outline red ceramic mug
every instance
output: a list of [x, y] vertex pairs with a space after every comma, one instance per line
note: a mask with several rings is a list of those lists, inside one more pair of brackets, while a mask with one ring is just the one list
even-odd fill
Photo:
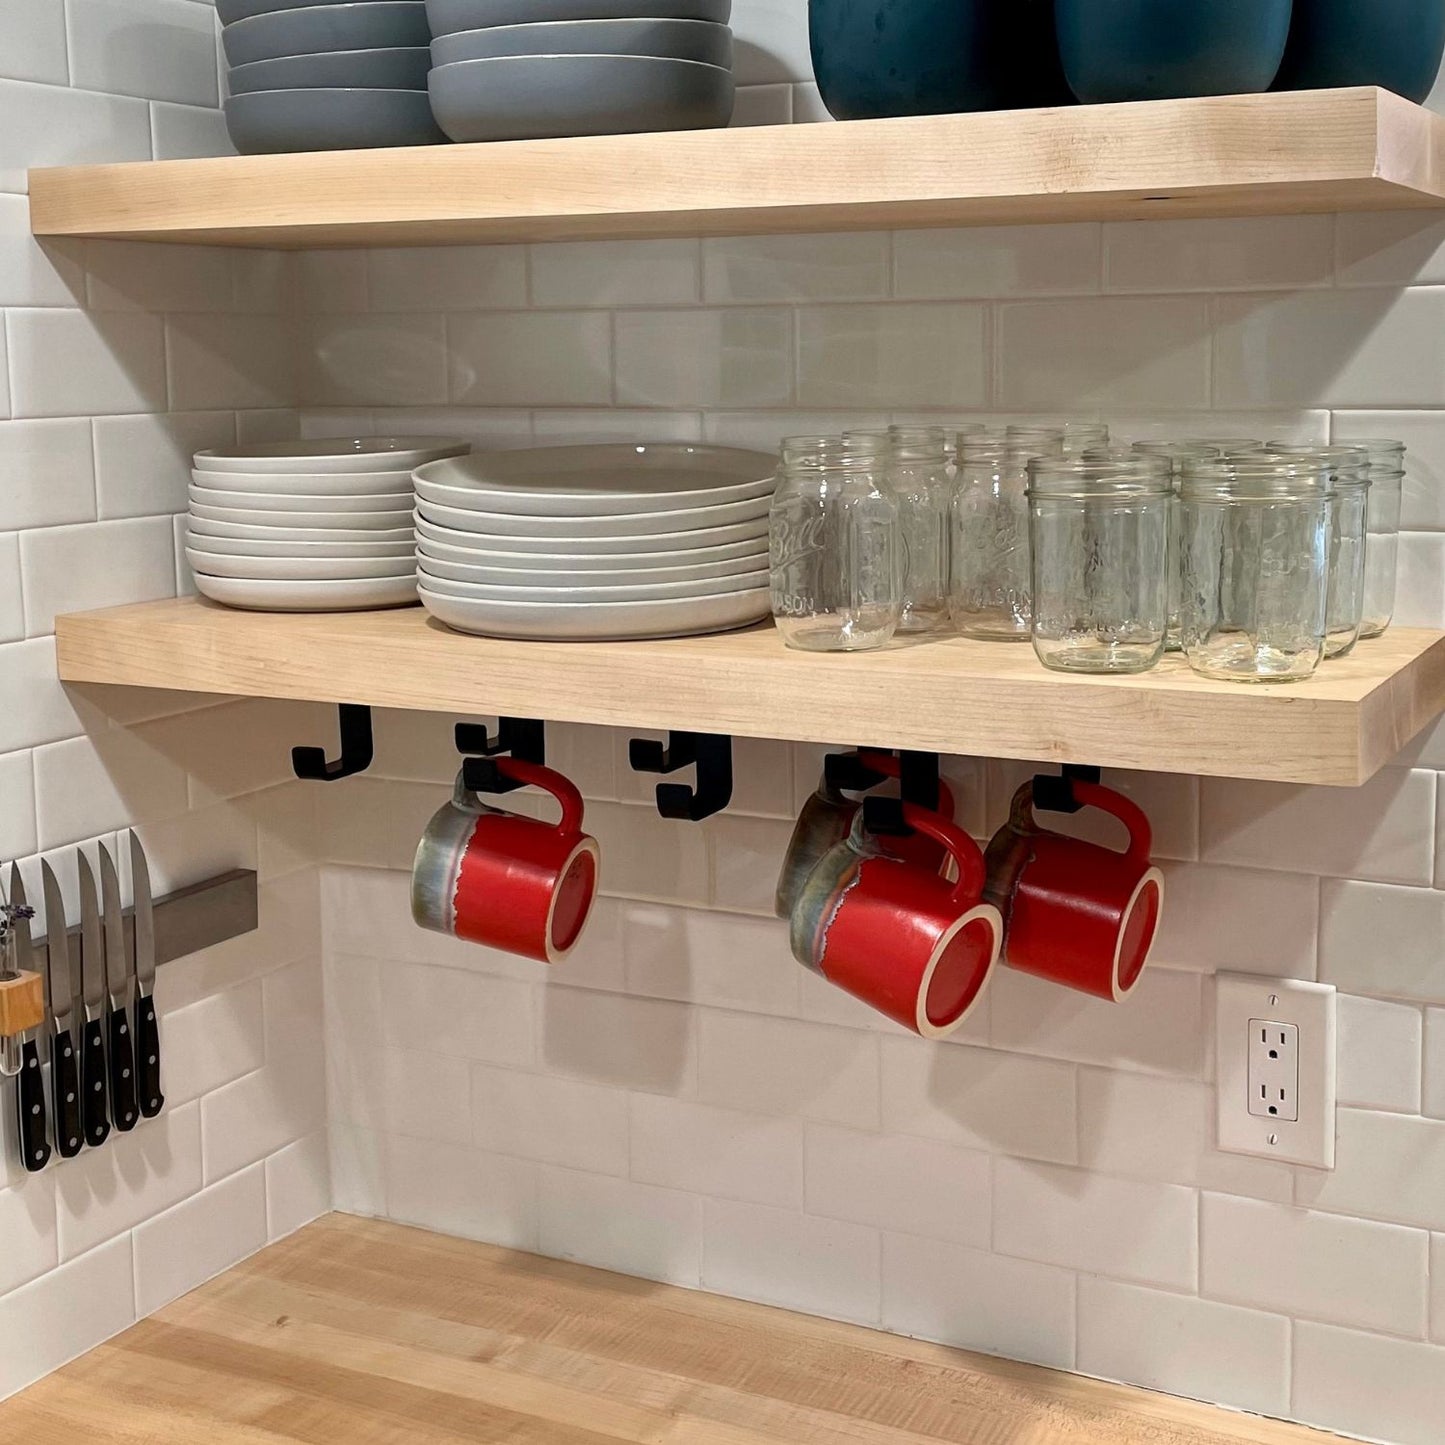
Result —
[[[775, 911], [780, 918], [790, 918], [809, 875], [829, 850], [846, 840], [862, 802], [834, 783], [826, 765], [818, 787], [803, 806], [785, 851], [775, 896]], [[882, 851], [936, 872], [941, 870], [948, 853], [933, 839], [917, 832], [903, 836], [875, 840]], [[899, 779], [902, 770], [899, 758], [892, 753], [862, 748], [855, 754], [834, 756], [855, 757], [860, 764], [887, 779]], [[938, 813], [951, 823], [955, 815], [955, 802], [947, 783], [939, 782]]]
[[982, 853], [970, 837], [936, 813], [904, 803], [902, 816], [909, 826], [936, 845], [957, 870], [957, 882], [949, 883], [932, 869], [889, 855], [867, 832], [859, 810], [847, 839], [829, 851], [808, 877], [790, 922], [794, 955], [808, 967], [903, 1026], [929, 1038], [942, 1038], [960, 1026], [980, 996], [998, 957], [1002, 938], [1002, 920], [996, 907], [981, 901], [984, 872]]
[[547, 963], [560, 963], [575, 945], [586, 922], [598, 888], [599, 849], [595, 840], [582, 831], [584, 804], [578, 789], [559, 772], [503, 756], [495, 761], [504, 776], [549, 792], [561, 806], [561, 819], [555, 824], [497, 809], [466, 788], [459, 774], [453, 799], [433, 816], [418, 847], [412, 878], [412, 916], [420, 926]]
[[1128, 847], [1122, 852], [1040, 828], [1034, 816], [1033, 783], [1026, 783], [1014, 796], [1010, 819], [988, 845], [986, 894], [1006, 919], [1004, 962], [1012, 967], [1110, 1001], [1122, 1001], [1138, 985], [1157, 932], [1163, 904], [1163, 877], [1150, 860], [1152, 833], [1146, 814], [1128, 798], [1099, 784], [1075, 781], [1072, 786], [1076, 802], [1116, 816], [1129, 831]]

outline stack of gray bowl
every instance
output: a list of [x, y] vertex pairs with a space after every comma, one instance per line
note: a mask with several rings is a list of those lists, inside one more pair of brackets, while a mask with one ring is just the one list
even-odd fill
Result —
[[437, 122], [453, 141], [470, 142], [705, 128], [727, 125], [734, 101], [730, 0], [425, 0], [432, 33], [431, 102]]
[[224, 106], [228, 130], [236, 149], [245, 154], [427, 144], [444, 140], [432, 117], [427, 94], [430, 34], [423, 0], [217, 0], [230, 92]]

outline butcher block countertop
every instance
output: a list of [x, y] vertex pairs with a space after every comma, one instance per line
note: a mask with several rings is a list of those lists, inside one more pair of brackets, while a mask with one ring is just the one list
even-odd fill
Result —
[[255, 1256], [0, 1406], [0, 1440], [39, 1445], [115, 1442], [137, 1445], [271, 1445], [275, 1442], [417, 1445], [504, 1441], [511, 1445], [838, 1445], [899, 1445], [942, 1441], [976, 1445], [1324, 1445], [1337, 1436], [715, 1296], [369, 1220], [333, 1214]]

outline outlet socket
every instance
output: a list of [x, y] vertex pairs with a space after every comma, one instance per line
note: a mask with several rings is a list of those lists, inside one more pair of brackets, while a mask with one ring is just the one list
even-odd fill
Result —
[[1221, 973], [1216, 979], [1216, 1064], [1219, 1149], [1326, 1169], [1334, 1167], [1336, 1108], [1336, 990], [1326, 984]]

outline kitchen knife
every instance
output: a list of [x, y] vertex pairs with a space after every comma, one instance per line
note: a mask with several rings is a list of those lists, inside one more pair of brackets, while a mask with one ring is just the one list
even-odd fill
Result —
[[126, 959], [125, 935], [118, 876], [112, 859], [104, 844], [98, 844], [100, 866], [107, 1002], [107, 1047], [112, 1120], [115, 1128], [122, 1132], [132, 1131], [138, 1121], [133, 1042], [130, 1030], [129, 1010], [131, 981]]
[[139, 840], [133, 830], [128, 833], [134, 900], [134, 949], [133, 958], [135, 987], [134, 1034], [137, 1063], [139, 1109], [144, 1118], [153, 1118], [159, 1114], [164, 1104], [160, 1078], [160, 1039], [153, 996], [156, 961], [152, 899], [147, 860]]
[[[20, 1149], [24, 1168], [29, 1172], [39, 1172], [48, 1163], [52, 1152], [48, 1141], [44, 1082], [37, 1039], [37, 1030], [32, 1029], [22, 1036], [22, 1067], [16, 1081]], [[11, 919], [14, 932], [16, 965], [21, 972], [34, 972], [33, 948], [29, 923], [30, 911], [18, 865], [11, 863], [9, 899], [12, 909]]]
[[63, 1158], [75, 1157], [83, 1146], [79, 1068], [79, 1032], [75, 1027], [75, 994], [63, 897], [55, 875], [44, 859], [41, 864], [47, 928], [49, 1006], [55, 1147]]
[[110, 1133], [108, 1093], [103, 1027], [105, 996], [105, 971], [103, 933], [94, 875], [83, 852], [77, 848], [81, 909], [81, 950], [84, 1015], [81, 1067], [82, 1111], [86, 1144], [94, 1147], [103, 1144]]

